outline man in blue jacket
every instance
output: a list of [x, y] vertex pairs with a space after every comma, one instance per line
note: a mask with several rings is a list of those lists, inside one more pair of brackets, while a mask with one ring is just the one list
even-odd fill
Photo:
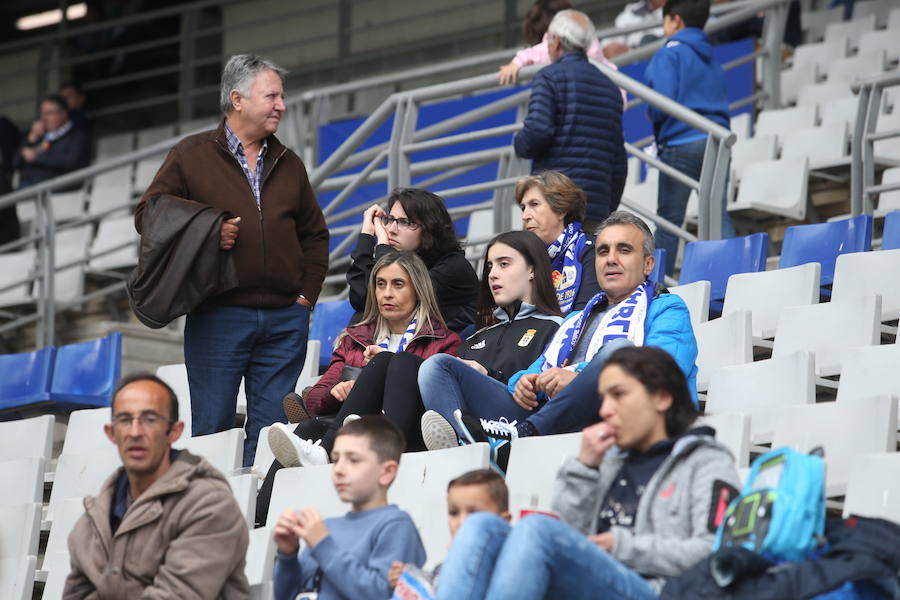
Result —
[[[703, 29], [710, 13], [710, 0], [670, 0], [663, 6], [663, 27], [665, 35], [670, 40], [653, 57], [645, 72], [647, 84], [664, 95], [726, 128], [730, 124], [726, 83], [723, 69], [714, 58], [712, 48]], [[653, 127], [660, 160], [699, 181], [708, 135], [650, 105], [648, 110]], [[691, 189], [660, 171], [658, 185], [658, 215], [679, 226], [683, 223]], [[666, 274], [673, 275], [678, 245], [678, 237], [658, 227], [655, 236], [656, 247], [666, 249]], [[735, 237], [735, 232], [723, 203], [722, 216], [722, 237]]]
[[646, 279], [654, 267], [653, 236], [645, 222], [631, 213], [617, 210], [601, 224], [595, 244], [596, 254], [595, 264], [601, 291], [590, 300], [584, 310], [574, 312], [567, 317], [543, 352], [530, 367], [513, 375], [506, 390], [495, 397], [464, 397], [465, 405], [454, 414], [466, 441], [489, 441], [492, 447], [492, 459], [502, 468], [508, 452], [506, 441], [520, 437], [576, 432], [597, 421], [596, 388], [600, 372], [609, 355], [623, 346], [658, 346], [670, 354], [686, 376], [691, 398], [696, 406], [697, 347], [687, 307], [681, 298], [655, 286]]
[[589, 61], [586, 52], [596, 35], [593, 24], [585, 14], [572, 10], [562, 10], [555, 15], [548, 28], [548, 48], [552, 63], [536, 75], [523, 128], [514, 138], [514, 148], [519, 157], [533, 159], [532, 174], [551, 169], [564, 173], [587, 194], [587, 208], [583, 231], [593, 234], [595, 228], [609, 213], [617, 208], [623, 191], [627, 170], [622, 129], [622, 98], [619, 89]]

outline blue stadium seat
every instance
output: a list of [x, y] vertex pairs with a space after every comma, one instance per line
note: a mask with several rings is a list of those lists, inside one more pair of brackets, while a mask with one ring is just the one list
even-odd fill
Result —
[[47, 401], [49, 396], [55, 348], [50, 347], [26, 353], [2, 355], [0, 359], [0, 410], [4, 410]]
[[830, 287], [833, 282], [835, 266], [837, 256], [841, 254], [867, 251], [871, 250], [873, 219], [872, 215], [861, 215], [852, 218], [839, 221], [795, 226], [789, 227], [785, 232], [779, 268], [791, 267], [813, 262], [821, 263], [821, 291], [824, 296], [830, 297]]
[[113, 333], [101, 339], [59, 347], [56, 352], [56, 357], [49, 400], [61, 405], [102, 407], [110, 405], [113, 391], [120, 378], [122, 337], [122, 333]]
[[319, 363], [322, 368], [326, 367], [330, 362], [334, 347], [334, 341], [342, 329], [346, 327], [355, 312], [348, 300], [338, 300], [317, 303], [312, 317], [312, 322], [308, 339], [315, 339], [321, 342]]
[[883, 250], [896, 249], [900, 249], [900, 211], [895, 211], [885, 215], [883, 232], [882, 247]]
[[765, 271], [768, 246], [768, 233], [756, 233], [745, 237], [730, 238], [721, 240], [705, 240], [686, 243], [679, 282], [679, 286], [707, 279], [711, 283], [710, 298], [710, 307], [713, 312], [721, 312], [728, 279], [732, 274]]
[[667, 250], [660, 248], [655, 250], [654, 254], [655, 260], [654, 267], [648, 278], [654, 284], [658, 283], [664, 285], [665, 285], [665, 267], [667, 256]]

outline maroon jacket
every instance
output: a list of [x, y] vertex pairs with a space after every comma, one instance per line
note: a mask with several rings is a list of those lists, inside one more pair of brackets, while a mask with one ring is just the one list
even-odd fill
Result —
[[[364, 367], [364, 351], [367, 346], [375, 344], [373, 324], [349, 326], [346, 330], [347, 334], [343, 337], [334, 351], [328, 368], [318, 381], [304, 396], [304, 403], [312, 417], [335, 412], [340, 408], [340, 401], [330, 394], [331, 389], [341, 380], [343, 366]], [[420, 357], [424, 359], [436, 354], [445, 353], [455, 356], [461, 343], [459, 336], [439, 324], [432, 322], [427, 326], [423, 327], [415, 338], [410, 341], [404, 351]]]

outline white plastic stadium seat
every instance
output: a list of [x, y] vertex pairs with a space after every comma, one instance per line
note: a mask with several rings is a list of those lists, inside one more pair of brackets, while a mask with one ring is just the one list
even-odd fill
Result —
[[85, 409], [74, 411], [70, 414], [68, 426], [63, 444], [62, 454], [83, 454], [99, 450], [113, 449], [114, 445], [109, 441], [104, 432], [104, 425], [109, 424], [111, 419], [111, 409], [107, 408]]
[[397, 477], [388, 492], [388, 500], [409, 513], [417, 527], [428, 557], [427, 568], [432, 568], [441, 562], [451, 541], [446, 519], [447, 509], [447, 486], [451, 480], [471, 470], [487, 468], [489, 463], [489, 452], [487, 444], [473, 444], [454, 448], [425, 452], [403, 453]]
[[84, 498], [76, 497], [62, 500], [58, 502], [55, 508], [55, 518], [47, 540], [46, 553], [49, 554], [68, 553], [68, 538], [75, 525], [84, 513]]
[[838, 375], [844, 362], [851, 353], [850, 349], [859, 346], [878, 345], [880, 338], [881, 299], [877, 296], [865, 296], [849, 301], [834, 301], [815, 305], [784, 308], [779, 315], [772, 357], [780, 357], [807, 349], [815, 355], [817, 376], [822, 377]]
[[744, 169], [747, 165], [758, 162], [771, 161], [777, 159], [778, 141], [776, 136], [763, 134], [744, 140], [738, 140], [732, 148], [731, 165], [731, 177], [734, 184], [741, 180]]
[[827, 26], [831, 23], [838, 22], [843, 19], [844, 6], [839, 6], [813, 11], [806, 11], [802, 13], [801, 18], [802, 28], [806, 35], [806, 42], [817, 42], [823, 39]]
[[885, 52], [887, 62], [895, 62], [900, 60], [900, 48], [897, 43], [898, 30], [894, 30], [872, 31], [863, 33], [860, 39], [859, 52], [860, 55], [866, 55], [872, 53]]
[[875, 29], [875, 23], [876, 19], [874, 14], [848, 21], [833, 22], [827, 25], [824, 38], [826, 42], [846, 38], [848, 39], [848, 43], [851, 50], [858, 48], [860, 38], [864, 33]]
[[6, 505], [0, 511], [0, 559], [8, 559], [25, 555], [37, 555], [40, 530], [41, 503], [24, 503], [26, 504]]
[[[864, 398], [885, 394], [900, 395], [900, 345], [895, 344], [855, 348], [850, 352], [841, 372], [841, 378], [837, 393], [837, 401], [851, 403]], [[897, 429], [900, 430], [900, 415], [898, 415]]]
[[849, 135], [855, 125], [859, 101], [857, 97], [852, 97], [835, 99], [820, 103], [820, 111], [823, 127], [836, 126], [840, 126], [845, 127]]
[[282, 512], [288, 508], [298, 510], [314, 505], [324, 518], [342, 516], [351, 509], [350, 504], [342, 502], [334, 489], [331, 478], [332, 464], [322, 466], [283, 468], [276, 472], [266, 522], [270, 526], [274, 525]]
[[252, 529], [255, 521], [255, 515], [257, 491], [257, 477], [251, 474], [241, 474], [227, 477], [230, 486], [233, 494], [250, 528]]
[[879, 75], [885, 71], [886, 61], [884, 49], [880, 49], [863, 54], [862, 52], [855, 56], [836, 60], [829, 65], [827, 71], [827, 78], [829, 82], [835, 82], [844, 81], [851, 82], [855, 80]]
[[[34, 274], [36, 253], [33, 249], [23, 250], [23, 251], [0, 254], [0, 288], [6, 288], [14, 283], [22, 281]], [[36, 290], [39, 284], [28, 281], [0, 292], [0, 307], [5, 307], [31, 303], [32, 301], [31, 292], [33, 285]]]
[[61, 454], [58, 462], [48, 508], [46, 520], [52, 523], [54, 519], [55, 508], [63, 500], [71, 498], [81, 498], [98, 494], [104, 482], [122, 464], [115, 446], [109, 443], [109, 448], [82, 454]]
[[698, 392], [707, 391], [710, 377], [720, 368], [731, 365], [750, 363], [753, 359], [752, 350], [751, 313], [747, 311], [737, 311], [702, 324], [694, 329], [698, 347], [697, 365], [698, 371], [696, 382]]
[[791, 131], [815, 126], [817, 117], [816, 106], [798, 106], [792, 108], [763, 110], [758, 114], [755, 129], [755, 135], [770, 134], [781, 136]]
[[827, 42], [804, 44], [796, 47], [792, 59], [792, 64], [795, 68], [799, 65], [809, 64], [818, 68], [819, 72], [824, 73], [830, 63], [847, 56], [847, 48], [848, 42], [847, 38]]
[[36, 560], [35, 556], [24, 555], [6, 559], [0, 559], [0, 596], [6, 600], [31, 600], [33, 588]]
[[[93, 225], [84, 225], [57, 231], [55, 242], [55, 255], [54, 298], [57, 303], [69, 302], [80, 298], [84, 293], [84, 274], [86, 267], [85, 262], [67, 266], [76, 261], [84, 261], [87, 257], [88, 251], [93, 235]], [[39, 295], [39, 289], [36, 285], [32, 291], [33, 295], [37, 299]]]
[[807, 158], [795, 158], [785, 160], [754, 163], [746, 166], [738, 192], [736, 201], [728, 207], [729, 212], [754, 211], [782, 216], [799, 220], [805, 219], [807, 203], [808, 177], [809, 168]]
[[811, 353], [803, 351], [778, 358], [774, 358], [720, 368], [710, 378], [705, 408], [706, 415], [742, 413], [750, 417], [750, 441], [755, 444], [771, 443], [777, 421], [778, 410], [785, 406], [815, 403], [815, 384], [814, 361]]
[[824, 447], [826, 466], [826, 493], [829, 497], [844, 495], [852, 471], [859, 457], [868, 453], [895, 452], [897, 435], [896, 427], [897, 409], [896, 399], [890, 396], [879, 396], [857, 400], [853, 402], [827, 402], [811, 405], [785, 407], [779, 413], [772, 447], [789, 446], [800, 452], [808, 452], [817, 447]]
[[251, 589], [251, 598], [267, 599], [271, 598], [263, 593], [263, 588], [270, 586], [272, 581], [276, 548], [274, 542], [272, 528], [262, 527], [249, 530], [249, 542], [246, 556], [245, 573]]
[[[900, 210], [900, 189], [880, 193], [878, 198], [877, 207], [874, 213], [876, 217], [883, 217], [888, 213], [896, 210]], [[882, 172], [881, 184], [896, 183], [900, 183], [900, 167], [895, 167], [886, 169]]]
[[894, 275], [900, 273], [900, 250], [882, 250], [874, 252], [862, 252], [842, 254], [837, 257], [832, 293], [832, 301], [841, 301], [864, 295], [881, 295], [881, 322], [900, 319], [900, 278]]
[[557, 471], [569, 457], [577, 456], [581, 444], [582, 432], [568, 434], [527, 437], [514, 440], [511, 445], [508, 468], [506, 474], [506, 483], [509, 490], [510, 509], [514, 522], [518, 521], [522, 508], [543, 511], [551, 511], [555, 483]]
[[710, 299], [711, 283], [705, 279], [691, 283], [668, 288], [670, 292], [677, 295], [682, 298], [687, 306], [689, 311], [692, 327], [696, 330], [699, 325], [708, 321], [709, 305]]
[[64, 192], [51, 192], [51, 196], [53, 215], [54, 221], [58, 223], [62, 221], [68, 221], [84, 216], [86, 196], [83, 187], [76, 190]]
[[850, 82], [844, 81], [839, 81], [835, 82], [828, 82], [802, 86], [800, 89], [797, 102], [798, 106], [818, 106], [827, 101], [833, 101], [852, 98], [856, 97], [852, 89]]
[[892, 7], [896, 6], [895, 0], [862, 0], [854, 2], [852, 15], [854, 19], [866, 18], [871, 14], [875, 15], [876, 19], [876, 27], [885, 27]]
[[172, 388], [178, 399], [179, 415], [179, 419], [185, 423], [184, 431], [182, 435], [182, 439], [192, 436], [192, 418], [189, 386], [187, 376], [186, 367], [184, 363], [164, 365], [156, 369], [156, 375]]
[[9, 460], [19, 458], [42, 457], [49, 461], [52, 456], [53, 433], [55, 417], [51, 415], [43, 415], [27, 419], [0, 422], [0, 460]]
[[[89, 265], [91, 270], [108, 270], [135, 267], [138, 263], [138, 249], [140, 238], [135, 229], [133, 217], [127, 215], [119, 217], [109, 217], [100, 221], [97, 234], [90, 248], [90, 261]], [[116, 250], [112, 250], [124, 244], [128, 244]], [[105, 254], [99, 255], [106, 251], [112, 251]]]
[[45, 465], [45, 458], [37, 456], [32, 456], [0, 461], [0, 480], [7, 482], [4, 492], [0, 497], [0, 506], [42, 502]]
[[749, 466], [750, 446], [750, 430], [751, 420], [748, 415], [739, 413], [723, 413], [714, 415], [710, 414], [705, 415], [699, 419], [698, 425], [706, 425], [715, 429], [716, 433], [715, 438], [730, 450], [738, 468], [745, 468]]
[[62, 600], [65, 583], [67, 577], [70, 570], [70, 556], [67, 552], [52, 554], [45, 554], [43, 561], [41, 571], [46, 575], [41, 600]]
[[816, 169], [832, 166], [846, 162], [849, 155], [847, 129], [845, 124], [793, 130], [785, 134], [782, 139], [782, 159], [799, 158], [806, 157], [809, 161], [809, 169]]
[[93, 179], [88, 209], [89, 214], [94, 215], [117, 209], [112, 214], [124, 214], [126, 205], [130, 205], [133, 186], [132, 181], [132, 166], [128, 165], [98, 175]]
[[204, 457], [214, 467], [227, 476], [241, 467], [243, 443], [246, 436], [244, 430], [240, 428], [234, 428], [229, 430], [216, 433], [193, 437], [182, 437], [173, 444], [174, 449], [186, 449], [192, 454]]
[[743, 140], [751, 137], [751, 116], [750, 112], [742, 112], [742, 113], [732, 116], [730, 122], [730, 128], [736, 135], [738, 140]]
[[844, 505], [843, 517], [847, 518], [852, 515], [891, 520], [900, 525], [900, 453], [886, 453], [868, 454], [857, 458], [850, 475]]
[[816, 262], [793, 267], [761, 272], [735, 274], [729, 277], [723, 309], [723, 316], [743, 309], [752, 313], [752, 334], [757, 345], [765, 345], [762, 340], [772, 338], [775, 334], [778, 317], [781, 309], [789, 306], [808, 305], [818, 303], [819, 295], [821, 265]]
[[101, 162], [112, 158], [116, 158], [133, 150], [135, 137], [133, 132], [125, 132], [127, 133], [116, 134], [100, 137], [97, 141], [97, 162]]

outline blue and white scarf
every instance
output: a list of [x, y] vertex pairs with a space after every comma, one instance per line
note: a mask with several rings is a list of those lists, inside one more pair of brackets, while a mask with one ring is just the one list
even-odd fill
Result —
[[[413, 318], [402, 337], [396, 352], [400, 352], [404, 351], [409, 342], [415, 337], [417, 322], [415, 318]], [[386, 350], [389, 348], [390, 334], [387, 334], [378, 344], [378, 346]]]
[[581, 280], [582, 266], [580, 258], [587, 239], [582, 230], [582, 224], [578, 222], [570, 222], [557, 239], [547, 247], [548, 254], [551, 260], [553, 282], [560, 308], [564, 315], [568, 313], [575, 301]]
[[[626, 338], [636, 346], [643, 346], [646, 316], [653, 293], [653, 284], [646, 280], [627, 298], [617, 305], [615, 309], [606, 312], [589, 343], [585, 360], [589, 362], [602, 346], [615, 339]], [[557, 332], [543, 354], [542, 372], [553, 367], [569, 367], [569, 360], [578, 342], [579, 338], [592, 310], [597, 304], [606, 300], [606, 295], [602, 290], [590, 300], [584, 310], [577, 316], [566, 320]]]

